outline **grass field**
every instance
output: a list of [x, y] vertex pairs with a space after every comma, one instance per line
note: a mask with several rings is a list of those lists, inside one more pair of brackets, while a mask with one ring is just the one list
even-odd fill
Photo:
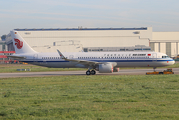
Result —
[[51, 120], [55, 119], [84, 120], [118, 120], [116, 119], [125, 120], [131, 120], [150, 119], [148, 120], [161, 119], [167, 120], [175, 119], [179, 119], [179, 75], [150, 75], [152, 76], [140, 75], [142, 76], [135, 75], [125, 76], [127, 75], [113, 76], [109, 76], [97, 75], [95, 76], [65, 76], [45, 77], [23, 78], [16, 78], [0, 79], [0, 119], [40, 119]]

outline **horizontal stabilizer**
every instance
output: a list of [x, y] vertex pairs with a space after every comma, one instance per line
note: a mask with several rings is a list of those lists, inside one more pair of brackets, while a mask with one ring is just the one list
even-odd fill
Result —
[[26, 57], [18, 56], [7, 56], [8, 58], [21, 59], [26, 59]]

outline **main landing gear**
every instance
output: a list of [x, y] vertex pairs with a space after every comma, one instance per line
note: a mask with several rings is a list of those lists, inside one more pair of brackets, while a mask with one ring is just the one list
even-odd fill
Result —
[[95, 75], [96, 73], [96, 71], [95, 70], [91, 70], [91, 72], [89, 69], [87, 72], [86, 70], [86, 75]]

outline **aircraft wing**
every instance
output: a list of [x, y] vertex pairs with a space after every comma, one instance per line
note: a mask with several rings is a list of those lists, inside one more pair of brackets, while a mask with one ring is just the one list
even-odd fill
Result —
[[21, 59], [26, 59], [26, 57], [19, 56], [7, 55], [8, 58]]
[[65, 61], [70, 61], [77, 62], [81, 64], [95, 65], [100, 64], [102, 63], [100, 62], [90, 61], [84, 60], [80, 60], [72, 59], [68, 59], [65, 57], [64, 56], [57, 48], [57, 50], [62, 59], [67, 60]]

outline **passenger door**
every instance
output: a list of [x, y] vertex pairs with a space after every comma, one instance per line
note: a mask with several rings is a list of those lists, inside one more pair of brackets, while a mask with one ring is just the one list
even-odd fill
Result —
[[38, 54], [34, 54], [33, 58], [34, 62], [37, 62], [38, 60]]
[[152, 61], [155, 62], [157, 61], [157, 53], [153, 53], [152, 56]]

